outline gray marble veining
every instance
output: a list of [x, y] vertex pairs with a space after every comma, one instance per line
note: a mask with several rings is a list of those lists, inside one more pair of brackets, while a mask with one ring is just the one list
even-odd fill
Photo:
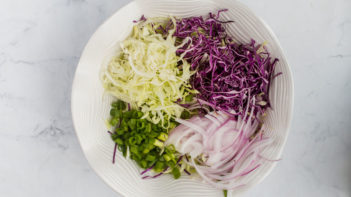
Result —
[[[83, 155], [73, 129], [70, 110], [70, 92], [75, 69], [82, 51], [89, 38], [99, 25], [117, 9], [130, 1], [124, 0], [2, 0], [0, 9], [0, 195], [6, 197], [40, 197], [83, 196], [87, 197], [106, 196], [118, 196], [95, 175]], [[300, 0], [290, 1], [268, 0], [264, 1], [248, 0], [244, 2], [270, 25], [277, 35], [285, 51], [293, 72], [295, 83], [295, 106], [291, 132], [282, 159], [272, 173], [261, 183], [248, 192], [243, 196], [278, 196], [291, 197], [310, 196], [327, 197], [332, 196], [351, 197], [351, 108], [351, 0]]]

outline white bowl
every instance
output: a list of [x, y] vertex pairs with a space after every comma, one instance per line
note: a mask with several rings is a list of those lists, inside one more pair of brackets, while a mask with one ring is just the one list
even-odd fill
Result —
[[[218, 190], [203, 182], [185, 175], [176, 181], [170, 176], [166, 175], [156, 179], [148, 180], [142, 180], [140, 174], [141, 170], [130, 160], [125, 159], [119, 152], [116, 158], [116, 165], [111, 162], [114, 147], [114, 143], [106, 131], [105, 121], [108, 117], [110, 103], [112, 98], [105, 94], [99, 78], [99, 73], [102, 65], [106, 64], [106, 60], [114, 54], [118, 48], [118, 42], [122, 41], [131, 31], [133, 24], [133, 20], [138, 19], [143, 13], [147, 17], [172, 15], [179, 17], [186, 17], [202, 15], [206, 15], [210, 12], [215, 12], [220, 9], [226, 8], [230, 10], [221, 14], [221, 18], [236, 21], [227, 25], [228, 32], [239, 42], [248, 43], [252, 37], [259, 43], [267, 42], [267, 47], [273, 57], [279, 58], [275, 73], [282, 72], [282, 75], [274, 79], [270, 89], [270, 98], [273, 110], [269, 111], [265, 122], [267, 135], [275, 140], [262, 154], [271, 159], [279, 159], [287, 138], [292, 115], [293, 99], [293, 84], [291, 72], [285, 57], [274, 34], [265, 23], [240, 2], [227, 0], [141, 0], [132, 2], [120, 9], [102, 25], [91, 38], [85, 48], [76, 71], [72, 92], [72, 113], [75, 129], [82, 148], [91, 166], [101, 178], [117, 192], [124, 196], [133, 197], [155, 197], [160, 196], [164, 197], [211, 196], [223, 196], [222, 191]], [[265, 162], [261, 167], [240, 181], [249, 183], [240, 189], [233, 191], [232, 194], [238, 194], [263, 180], [278, 162]]]

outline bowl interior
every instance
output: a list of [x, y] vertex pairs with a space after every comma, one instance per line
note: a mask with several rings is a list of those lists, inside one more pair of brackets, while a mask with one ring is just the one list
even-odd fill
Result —
[[[250, 42], [251, 38], [260, 43], [267, 42], [266, 46], [273, 57], [280, 58], [275, 71], [284, 73], [273, 80], [270, 89], [270, 97], [273, 109], [268, 112], [264, 128], [267, 135], [274, 139], [274, 143], [269, 146], [262, 155], [271, 159], [279, 159], [286, 140], [292, 114], [293, 96], [293, 86], [291, 72], [276, 38], [267, 26], [245, 6], [237, 1], [217, 0], [165, 0], [161, 1], [153, 0], [142, 0], [132, 2], [122, 8], [111, 17], [97, 30], [88, 43], [85, 48], [76, 71], [72, 92], [72, 115], [76, 131], [84, 153], [92, 167], [101, 178], [115, 190], [124, 196], [143, 196], [147, 197], [164, 196], [176, 197], [181, 196], [223, 196], [222, 192], [197, 179], [184, 175], [176, 181], [170, 176], [162, 176], [158, 179], [142, 180], [140, 174], [141, 170], [130, 160], [125, 159], [119, 152], [116, 157], [116, 164], [111, 164], [114, 145], [107, 132], [105, 122], [109, 114], [110, 104], [113, 98], [105, 94], [100, 81], [100, 70], [119, 48], [119, 42], [126, 38], [132, 30], [133, 20], [137, 19], [143, 14], [147, 17], [172, 15], [178, 17], [185, 17], [203, 15], [225, 8], [230, 10], [221, 14], [223, 20], [232, 20], [236, 22], [227, 24], [228, 33], [239, 42], [246, 43]], [[273, 168], [276, 162], [266, 162], [253, 173], [237, 181], [248, 182], [246, 186], [232, 192], [238, 194], [261, 181]]]

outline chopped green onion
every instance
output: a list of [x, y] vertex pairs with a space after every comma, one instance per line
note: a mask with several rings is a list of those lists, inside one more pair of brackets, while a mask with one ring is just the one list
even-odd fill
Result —
[[181, 174], [180, 175], [180, 170], [178, 168], [174, 168], [173, 167], [172, 172], [174, 179], [178, 179], [179, 178]]
[[224, 197], [227, 197], [227, 190], [223, 190]]
[[[142, 118], [144, 113], [136, 110], [126, 111], [126, 105], [121, 102], [114, 102], [110, 111], [111, 117], [110, 121], [113, 126], [119, 125], [117, 128], [116, 126], [111, 134], [111, 138], [118, 144], [118, 150], [122, 152], [125, 158], [129, 149], [130, 158], [136, 162], [141, 168], [148, 168], [155, 164], [153, 170], [156, 172], [161, 172], [168, 168], [173, 169], [178, 169], [178, 170], [172, 170], [165, 173], [175, 171], [173, 176], [178, 177], [179, 165], [176, 165], [177, 153], [173, 145], [164, 146], [164, 142], [168, 137], [168, 130], [163, 127], [161, 123], [155, 124]], [[169, 122], [170, 127], [173, 128], [176, 126], [176, 122]]]
[[149, 161], [153, 161], [157, 158], [153, 155], [148, 154], [146, 157], [146, 160]]
[[163, 155], [163, 156], [166, 161], [170, 161], [171, 159], [172, 158], [168, 155], [167, 154]]
[[114, 141], [119, 145], [123, 145], [124, 143], [122, 139], [120, 138], [118, 138]]
[[164, 143], [158, 140], [155, 140], [153, 144], [154, 145], [160, 147], [160, 148], [164, 146]]
[[159, 140], [163, 141], [163, 142], [167, 140], [168, 136], [166, 133], [161, 133], [158, 137]]

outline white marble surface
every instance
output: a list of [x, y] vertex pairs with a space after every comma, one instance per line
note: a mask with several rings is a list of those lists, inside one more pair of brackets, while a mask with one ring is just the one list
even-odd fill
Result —
[[[92, 171], [82, 153], [72, 126], [70, 110], [70, 91], [75, 68], [83, 48], [94, 31], [106, 18], [129, 0], [1, 0], [0, 5], [0, 196], [7, 197], [75, 197], [80, 196], [91, 197], [102, 196], [107, 197], [118, 196]], [[295, 108], [291, 131], [283, 157], [270, 176], [243, 196], [245, 197], [270, 196], [298, 197], [302, 196], [317, 197], [328, 197], [332, 196], [347, 197], [351, 196], [351, 38], [351, 0], [299, 0], [291, 1], [269, 0], [247, 0], [243, 1], [266, 21], [276, 33], [285, 51], [293, 71], [295, 82]]]

